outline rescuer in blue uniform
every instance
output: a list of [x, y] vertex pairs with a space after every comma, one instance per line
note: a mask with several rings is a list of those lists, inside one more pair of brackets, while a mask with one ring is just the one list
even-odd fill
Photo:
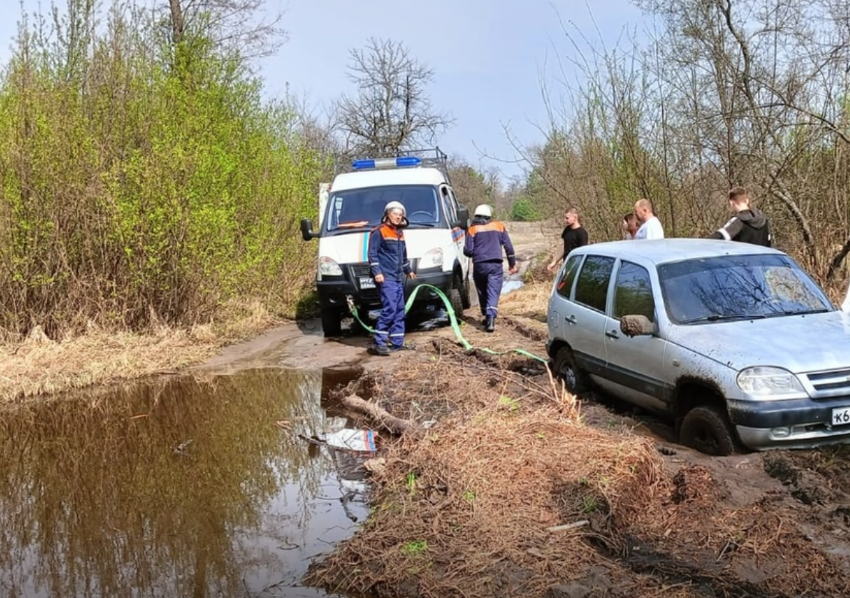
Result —
[[503, 263], [502, 250], [503, 246], [507, 256], [510, 274], [514, 274], [517, 270], [514, 250], [506, 228], [502, 222], [492, 220], [492, 210], [490, 206], [483, 204], [476, 207], [473, 221], [467, 232], [464, 250], [465, 255], [473, 259], [473, 280], [475, 284], [481, 312], [485, 318], [484, 329], [488, 332], [494, 331], [503, 279]]
[[404, 206], [399, 201], [392, 201], [386, 204], [381, 224], [370, 232], [368, 255], [371, 273], [380, 290], [381, 310], [375, 329], [372, 352], [385, 357], [392, 351], [404, 349], [405, 318], [404, 301], [404, 277], [416, 278], [408, 259], [406, 245], [402, 229], [408, 225]]

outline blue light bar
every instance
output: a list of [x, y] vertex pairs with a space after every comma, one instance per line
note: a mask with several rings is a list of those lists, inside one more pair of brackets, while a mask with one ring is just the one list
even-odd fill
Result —
[[402, 157], [396, 158], [395, 162], [397, 167], [401, 167], [418, 166], [421, 164], [421, 159], [417, 157], [413, 156], [408, 156], [406, 157]]
[[396, 158], [368, 159], [357, 160], [352, 163], [352, 167], [357, 170], [410, 167], [421, 165], [421, 158], [414, 156], [405, 156]]
[[375, 168], [375, 160], [370, 159], [368, 160], [357, 160], [352, 163], [352, 167], [356, 170], [367, 169], [371, 169]]

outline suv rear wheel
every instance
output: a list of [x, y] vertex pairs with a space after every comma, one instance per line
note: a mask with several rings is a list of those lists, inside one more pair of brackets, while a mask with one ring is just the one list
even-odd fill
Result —
[[728, 417], [719, 407], [712, 405], [704, 405], [693, 408], [685, 416], [680, 427], [680, 443], [710, 455], [721, 456], [726, 456], [736, 453], [736, 443], [731, 425], [728, 421]]
[[564, 381], [567, 391], [573, 394], [579, 394], [588, 390], [589, 386], [585, 372], [577, 365], [573, 352], [569, 347], [561, 347], [556, 354], [553, 365], [554, 373]]

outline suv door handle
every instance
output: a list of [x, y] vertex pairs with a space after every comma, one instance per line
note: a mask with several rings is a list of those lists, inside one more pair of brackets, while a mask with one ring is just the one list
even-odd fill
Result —
[[575, 316], [574, 315], [564, 316], [565, 321], [571, 324], [576, 324], [577, 320]]
[[616, 330], [610, 330], [605, 333], [607, 337], [615, 339], [616, 339], [620, 338]]

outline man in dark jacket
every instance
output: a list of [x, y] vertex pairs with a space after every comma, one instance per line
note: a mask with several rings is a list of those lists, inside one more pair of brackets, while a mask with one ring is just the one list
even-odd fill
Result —
[[495, 321], [498, 311], [498, 303], [503, 281], [503, 265], [502, 248], [504, 247], [508, 259], [509, 271], [513, 275], [517, 270], [514, 250], [506, 228], [502, 222], [492, 220], [492, 209], [487, 205], [483, 204], [476, 207], [473, 221], [466, 234], [464, 254], [473, 260], [473, 279], [476, 287], [481, 313], [485, 318], [484, 327], [487, 332], [493, 332], [495, 328]]
[[408, 225], [404, 207], [399, 201], [392, 201], [386, 204], [381, 224], [370, 232], [368, 253], [371, 274], [380, 288], [381, 310], [376, 326], [372, 350], [375, 354], [383, 356], [389, 355], [391, 351], [404, 349], [405, 318], [404, 303], [404, 280], [406, 276], [412, 279], [416, 277], [408, 260], [406, 245], [402, 229]]
[[561, 236], [563, 240], [564, 249], [562, 254], [558, 259], [553, 259], [547, 267], [547, 271], [552, 272], [561, 261], [566, 261], [569, 254], [572, 250], [588, 244], [589, 240], [587, 231], [582, 226], [580, 222], [580, 217], [576, 208], [568, 208], [564, 214], [565, 227]]
[[729, 191], [728, 198], [729, 207], [736, 213], [722, 228], [712, 234], [709, 238], [743, 242], [770, 247], [772, 242], [768, 220], [764, 213], [750, 206], [750, 201], [746, 189], [742, 187], [736, 187]]

